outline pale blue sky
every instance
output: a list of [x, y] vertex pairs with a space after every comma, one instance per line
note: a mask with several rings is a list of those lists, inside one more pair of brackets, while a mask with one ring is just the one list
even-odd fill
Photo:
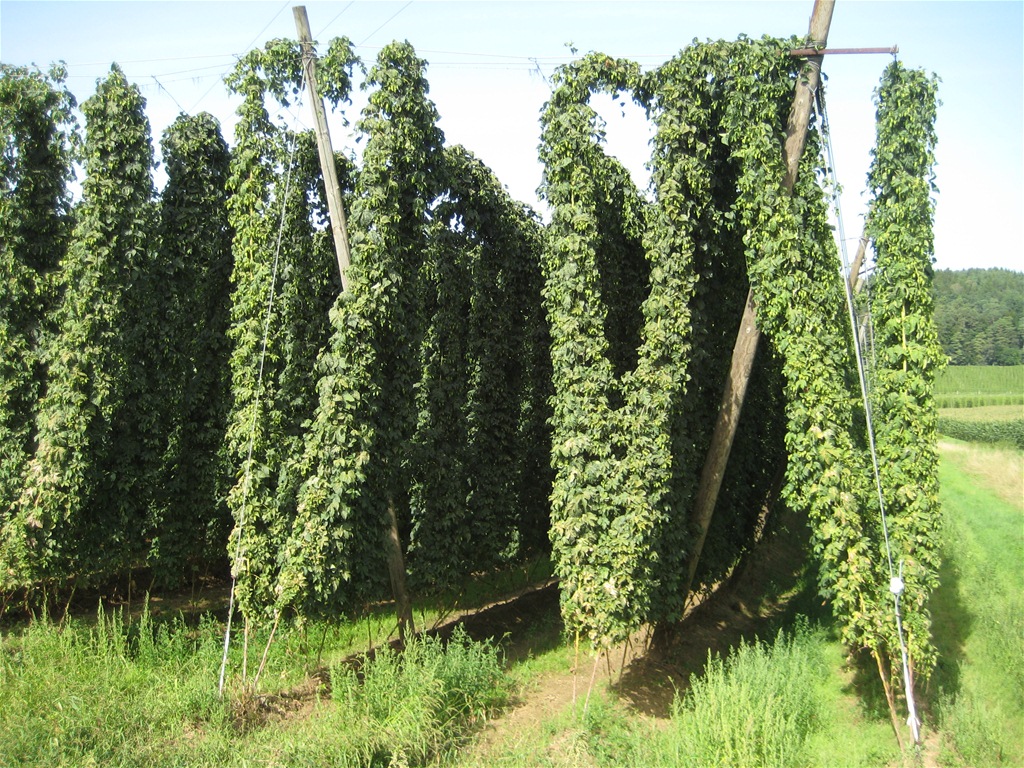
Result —
[[[363, 60], [371, 63], [380, 46], [393, 39], [408, 39], [431, 64], [427, 73], [448, 141], [462, 143], [489, 164], [515, 197], [533, 204], [540, 177], [537, 156], [539, 110], [550, 92], [544, 78], [569, 56], [567, 43], [656, 66], [695, 38], [805, 34], [813, 0], [746, 2], [424, 2], [334, 2], [306, 0], [311, 28], [322, 44], [338, 34], [350, 36]], [[937, 157], [936, 266], [940, 268], [999, 267], [1024, 270], [1021, 223], [1024, 213], [1024, 8], [1022, 1], [901, 2], [837, 0], [829, 41], [830, 47], [898, 46], [904, 63], [936, 72], [941, 78]], [[295, 36], [291, 2], [57, 2], [0, 0], [0, 60], [13, 64], [68, 62], [70, 87], [82, 101], [115, 60], [146, 95], [155, 141], [178, 112], [207, 110], [219, 118], [231, 142], [236, 103], [227, 96], [220, 80], [240, 53], [273, 37]], [[889, 56], [826, 57], [827, 94], [848, 239], [856, 239], [862, 227], [864, 181], [874, 138], [872, 93]], [[642, 179], [648, 133], [635, 114], [623, 121], [616, 110], [608, 110], [610, 148]], [[332, 119], [335, 148], [354, 150], [353, 136]], [[309, 125], [308, 104], [292, 118]], [[362, 101], [357, 98], [349, 117], [355, 118]]]

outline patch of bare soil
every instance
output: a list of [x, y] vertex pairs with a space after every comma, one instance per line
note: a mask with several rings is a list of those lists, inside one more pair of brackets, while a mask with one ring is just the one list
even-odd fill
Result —
[[749, 640], [777, 625], [781, 617], [791, 610], [800, 590], [803, 565], [806, 559], [806, 534], [802, 531], [782, 530], [768, 535], [725, 581], [708, 594], [699, 595], [665, 647], [650, 648], [626, 668], [621, 681], [614, 686], [619, 695], [639, 711], [658, 718], [668, 717], [675, 693], [686, 689], [691, 674], [704, 668], [709, 654], [723, 654], [743, 640]]
[[286, 691], [268, 694], [251, 691], [246, 691], [232, 696], [232, 721], [236, 729], [242, 732], [248, 732], [282, 720], [299, 719], [311, 716], [314, 710], [317, 696], [327, 690], [325, 677], [319, 673], [306, 679], [302, 685]]

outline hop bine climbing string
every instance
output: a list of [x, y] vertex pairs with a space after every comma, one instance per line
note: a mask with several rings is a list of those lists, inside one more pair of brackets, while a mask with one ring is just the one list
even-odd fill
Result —
[[249, 432], [249, 439], [244, 471], [242, 496], [240, 504], [235, 547], [232, 559], [230, 595], [218, 686], [218, 693], [223, 697], [235, 602], [235, 591], [239, 571], [243, 562], [243, 530], [246, 524], [245, 512], [251, 486], [253, 449], [255, 439], [260, 400], [263, 393], [263, 383], [268, 343], [276, 293], [283, 235], [297, 141], [297, 135], [292, 133], [290, 137], [283, 195], [281, 200], [279, 224], [273, 257], [261, 347], [259, 357], [255, 401]]
[[[938, 584], [941, 521], [938, 497], [937, 413], [934, 396], [934, 379], [945, 363], [934, 320], [932, 291], [934, 157], [937, 79], [919, 70], [907, 69], [898, 59], [887, 66], [875, 95], [877, 138], [868, 180], [873, 199], [869, 210], [867, 231], [874, 245], [875, 265], [870, 294], [875, 363], [870, 378], [872, 414], [890, 538], [900, 569], [890, 575], [892, 599], [900, 608], [895, 629], [890, 623], [884, 630], [892, 670], [903, 668], [903, 686], [910, 696], [918, 680], [926, 682], [936, 662], [927, 600]], [[894, 629], [904, 631], [905, 645], [900, 658], [894, 656]]]
[[889, 591], [893, 598], [893, 611], [899, 644], [905, 695], [909, 712], [907, 723], [910, 727], [915, 745], [920, 743], [920, 723], [917, 714], [908, 654], [899, 602], [905, 588], [902, 576], [903, 566], [900, 562], [899, 573], [895, 570], [879, 462], [868, 382], [859, 330], [860, 326], [854, 301], [852, 276], [848, 255], [837, 173], [823, 89], [819, 89], [814, 104], [820, 122], [822, 139], [827, 159], [826, 167], [833, 190], [833, 202], [839, 248], [842, 259], [842, 277], [846, 296], [852, 340], [865, 418], [865, 424], [871, 458], [889, 578]]

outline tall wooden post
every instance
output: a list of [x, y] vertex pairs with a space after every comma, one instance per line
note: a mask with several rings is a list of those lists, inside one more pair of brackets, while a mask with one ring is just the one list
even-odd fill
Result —
[[[305, 6], [295, 6], [292, 11], [303, 52], [303, 64], [306, 82], [314, 116], [314, 126], [325, 187], [329, 212], [343, 291], [349, 290], [346, 271], [350, 263], [350, 250], [347, 235], [347, 225], [324, 106], [316, 85], [316, 57]], [[400, 639], [404, 643], [407, 631], [415, 632], [411, 601], [406, 588], [405, 575], [406, 571], [394, 505], [389, 497], [386, 502], [387, 508], [387, 524], [383, 543], [397, 609]]]
[[[690, 554], [684, 600], [689, 596], [703, 546], [714, 510], [735, 436], [759, 341], [756, 308], [751, 290], [748, 294], [733, 352], [732, 361], [711, 442], [699, 482], [691, 523], [698, 535]], [[796, 84], [794, 99], [788, 120], [784, 156], [786, 170], [783, 186], [787, 194], [792, 195], [805, 143], [811, 107], [819, 84], [822, 55], [809, 57]], [[835, 0], [815, 0], [809, 26], [809, 37], [813, 48], [823, 49], [826, 44]]]
[[327, 198], [329, 213], [343, 291], [348, 289], [346, 271], [350, 263], [350, 250], [347, 235], [347, 225], [324, 105], [316, 84], [316, 58], [305, 6], [297, 6], [292, 9], [303, 54], [303, 64], [306, 82], [314, 118], [314, 127]]

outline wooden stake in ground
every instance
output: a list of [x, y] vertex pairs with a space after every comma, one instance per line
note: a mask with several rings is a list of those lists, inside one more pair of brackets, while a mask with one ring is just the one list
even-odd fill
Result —
[[385, 535], [385, 546], [391, 583], [396, 602], [399, 636], [403, 646], [406, 640], [406, 631], [415, 635], [415, 628], [411, 602], [406, 587], [405, 576], [406, 572], [398, 529], [397, 518], [393, 501], [389, 497], [387, 507], [389, 525]]
[[[732, 361], [711, 442], [699, 483], [691, 523], [698, 534], [690, 556], [683, 600], [689, 597], [701, 552], [713, 514], [738, 425], [757, 350], [760, 335], [752, 290], [748, 295], [733, 352]], [[823, 55], [809, 57], [796, 84], [793, 104], [789, 116], [784, 154], [787, 171], [782, 186], [788, 195], [792, 194], [805, 144], [811, 107], [820, 81], [820, 69]], [[815, 0], [809, 27], [809, 36], [814, 48], [825, 48], [835, 0]]]

